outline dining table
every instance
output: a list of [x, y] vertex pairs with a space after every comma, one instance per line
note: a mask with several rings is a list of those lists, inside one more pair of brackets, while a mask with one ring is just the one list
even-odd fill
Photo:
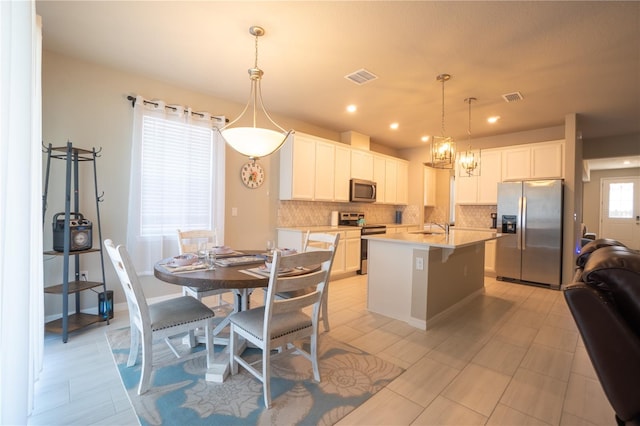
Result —
[[[219, 265], [212, 269], [171, 268], [170, 265], [173, 258], [162, 259], [154, 264], [154, 276], [161, 281], [180, 286], [187, 286], [202, 292], [214, 290], [230, 290], [234, 295], [234, 303], [233, 312], [239, 312], [250, 308], [249, 300], [254, 288], [267, 288], [269, 283], [269, 276], [263, 271], [264, 261], [267, 257], [264, 251], [250, 250], [239, 250], [236, 255], [227, 259], [255, 256], [255, 262], [236, 265], [224, 266]], [[206, 381], [223, 382], [229, 372], [229, 355], [226, 349], [215, 355], [212, 367], [207, 370]], [[227, 316], [218, 322], [213, 331], [215, 344], [228, 344], [228, 339], [219, 336], [229, 323], [229, 317]], [[225, 258], [222, 255], [220, 261]]]

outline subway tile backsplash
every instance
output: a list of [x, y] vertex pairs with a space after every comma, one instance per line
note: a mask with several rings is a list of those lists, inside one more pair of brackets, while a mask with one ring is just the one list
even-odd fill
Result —
[[361, 212], [365, 214], [366, 222], [370, 224], [375, 224], [382, 223], [386, 224], [395, 222], [396, 211], [402, 211], [402, 224], [419, 224], [419, 213], [418, 206], [405, 206], [383, 205], [360, 203], [346, 203], [302, 201], [279, 200], [277, 224], [280, 227], [309, 226], [319, 225], [321, 226], [330, 225], [331, 211]]

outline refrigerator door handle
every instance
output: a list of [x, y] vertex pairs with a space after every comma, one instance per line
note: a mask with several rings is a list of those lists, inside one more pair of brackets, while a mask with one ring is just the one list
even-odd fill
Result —
[[522, 236], [521, 243], [521, 249], [522, 251], [526, 250], [526, 239], [527, 217], [527, 197], [525, 196], [526, 197], [522, 197], [521, 210], [521, 215], [522, 219], [521, 224], [521, 232]]
[[517, 251], [522, 249], [521, 243], [522, 223], [522, 213], [523, 197], [518, 197], [518, 209], [516, 221], [516, 247]]

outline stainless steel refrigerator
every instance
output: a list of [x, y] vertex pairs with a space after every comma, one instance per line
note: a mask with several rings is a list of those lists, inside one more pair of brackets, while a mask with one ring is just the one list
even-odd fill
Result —
[[539, 180], [535, 181], [507, 182], [498, 184], [498, 202], [497, 209], [498, 231], [504, 235], [496, 241], [496, 274], [498, 279], [546, 285], [556, 289], [560, 289], [562, 269], [562, 227], [563, 205], [563, 180]]

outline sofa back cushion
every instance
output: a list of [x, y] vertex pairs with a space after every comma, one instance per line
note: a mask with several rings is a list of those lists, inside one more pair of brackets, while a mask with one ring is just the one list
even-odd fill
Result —
[[582, 281], [598, 290], [613, 303], [619, 313], [629, 324], [636, 334], [640, 337], [640, 252], [621, 246], [610, 246], [601, 248], [593, 252], [585, 264], [582, 276]]
[[584, 267], [592, 253], [600, 248], [614, 246], [625, 247], [623, 244], [616, 240], [610, 239], [605, 239], [603, 238], [594, 240], [586, 244], [582, 247], [579, 255], [576, 260], [576, 266], [579, 268], [584, 268]]

